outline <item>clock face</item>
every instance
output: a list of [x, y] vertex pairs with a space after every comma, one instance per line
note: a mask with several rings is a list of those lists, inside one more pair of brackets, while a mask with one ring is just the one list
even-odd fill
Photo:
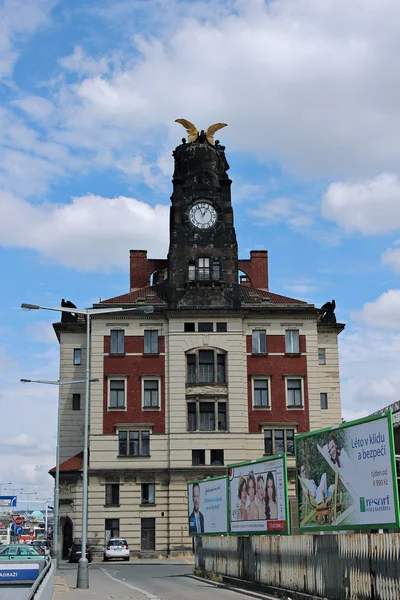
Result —
[[197, 228], [202, 229], [208, 229], [214, 226], [217, 220], [217, 215], [216, 211], [213, 206], [206, 202], [201, 201], [192, 205], [189, 211], [189, 219], [192, 225]]

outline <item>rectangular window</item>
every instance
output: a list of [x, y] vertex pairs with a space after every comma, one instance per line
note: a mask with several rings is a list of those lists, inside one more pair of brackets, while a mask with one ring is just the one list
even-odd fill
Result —
[[79, 348], [73, 350], [73, 363], [76, 367], [76, 365], [81, 365], [81, 349]]
[[217, 322], [216, 325], [216, 331], [219, 332], [227, 332], [227, 323], [225, 322]]
[[188, 420], [188, 431], [227, 431], [226, 402], [208, 402], [198, 401], [196, 402], [187, 402]]
[[144, 354], [158, 354], [158, 330], [144, 330]]
[[192, 383], [196, 383], [196, 355], [194, 354], [188, 354], [187, 357], [187, 381], [190, 385]]
[[226, 382], [225, 361], [225, 354], [217, 354], [217, 382], [220, 383], [224, 383]]
[[75, 393], [77, 394], [72, 394], [72, 410], [77, 411], [81, 410], [80, 409], [81, 394], [79, 394]]
[[127, 431], [119, 431], [118, 438], [118, 453], [120, 456], [127, 455]]
[[106, 484], [105, 489], [105, 505], [108, 506], [118, 506], [120, 502], [119, 500], [120, 492], [120, 488], [119, 484]]
[[287, 407], [303, 407], [302, 390], [302, 383], [301, 379], [286, 379], [287, 391]]
[[159, 408], [159, 380], [144, 380], [143, 384], [144, 388], [144, 407]]
[[272, 434], [273, 434], [272, 430], [265, 430], [264, 433], [264, 454], [267, 455], [272, 455], [273, 453], [273, 449]]
[[193, 322], [187, 322], [185, 323], [184, 324], [184, 331], [187, 332], [195, 332], [195, 323]]
[[218, 430], [221, 431], [226, 431], [227, 429], [227, 420], [226, 407], [226, 403], [224, 402], [218, 402]]
[[328, 409], [328, 394], [326, 393], [320, 393], [320, 405], [321, 409]]
[[150, 456], [150, 431], [119, 431], [118, 436], [119, 440], [118, 451], [119, 456], [129, 456], [133, 457], [142, 456]]
[[199, 350], [199, 383], [214, 383], [214, 352], [211, 350]]
[[217, 466], [220, 465], [224, 465], [224, 450], [222, 449], [218, 449], [214, 450], [210, 450], [210, 461], [211, 465]]
[[124, 354], [124, 340], [125, 334], [124, 330], [110, 330], [110, 353], [115, 354]]
[[125, 380], [110, 380], [110, 395], [109, 408], [125, 408]]
[[297, 354], [300, 352], [299, 343], [299, 330], [286, 330], [285, 335], [285, 352], [288, 354]]
[[197, 450], [192, 450], [192, 466], [204, 466], [205, 464], [205, 450], [203, 449], [195, 449]]
[[213, 323], [203, 322], [199, 322], [198, 325], [198, 332], [213, 332]]
[[271, 455], [285, 452], [292, 455], [294, 454], [294, 437], [295, 431], [291, 429], [280, 429], [272, 430], [268, 429], [264, 431], [264, 455]]
[[206, 281], [210, 279], [210, 259], [208, 258], [204, 258], [200, 257], [198, 260], [198, 278], [201, 282], [201, 280], [206, 280]]
[[107, 541], [111, 538], [119, 538], [120, 534], [119, 519], [113, 519], [105, 519], [105, 537]]
[[189, 402], [188, 405], [188, 431], [196, 431], [197, 427], [196, 403], [194, 402]]
[[274, 450], [276, 454], [285, 452], [284, 430], [275, 430], [274, 433], [274, 442], [275, 446]]
[[266, 330], [253, 330], [252, 335], [252, 352], [253, 354], [260, 353], [266, 353]]
[[269, 396], [268, 383], [269, 383], [267, 379], [255, 379], [253, 382], [254, 390], [253, 388], [254, 407], [265, 407], [263, 408], [269, 407]]
[[218, 261], [214, 261], [212, 267], [212, 275], [213, 281], [219, 281], [221, 277], [221, 273], [220, 262]]
[[215, 431], [215, 402], [201, 402], [200, 405], [200, 428], [199, 426], [200, 431]]
[[319, 365], [325, 365], [326, 363], [326, 353], [325, 348], [318, 348], [318, 361]]
[[141, 503], [144, 504], [155, 504], [155, 483], [142, 483], [141, 486]]

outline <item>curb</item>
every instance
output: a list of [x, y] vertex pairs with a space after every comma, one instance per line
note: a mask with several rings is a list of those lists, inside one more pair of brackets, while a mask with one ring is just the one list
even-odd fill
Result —
[[261, 600], [279, 600], [278, 596], [272, 596], [247, 590], [242, 588], [225, 583], [221, 582], [217, 582], [207, 578], [203, 578], [193, 574], [187, 574], [186, 577], [192, 578], [202, 582], [204, 582], [217, 587], [245, 595], [250, 597], [257, 598]]

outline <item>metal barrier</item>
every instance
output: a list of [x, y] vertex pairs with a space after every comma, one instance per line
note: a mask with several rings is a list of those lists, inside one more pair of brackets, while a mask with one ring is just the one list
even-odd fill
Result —
[[48, 563], [40, 574], [40, 575], [31, 588], [30, 593], [27, 597], [27, 600], [51, 600], [53, 596], [54, 590], [54, 573], [55, 569], [54, 565], [54, 561], [49, 557]]
[[368, 598], [376, 600], [400, 600], [400, 533], [383, 533], [381, 534], [366, 534], [279, 536], [229, 537], [196, 537], [195, 564], [197, 569], [272, 588], [338, 600], [364, 600]]

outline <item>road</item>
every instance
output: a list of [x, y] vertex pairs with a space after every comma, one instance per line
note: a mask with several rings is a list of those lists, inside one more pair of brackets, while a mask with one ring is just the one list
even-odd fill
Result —
[[[61, 592], [55, 596], [55, 600], [66, 600], [85, 597], [90, 594], [91, 598], [123, 600], [211, 600], [249, 600], [248, 596], [229, 590], [212, 583], [208, 583], [188, 577], [193, 571], [193, 567], [187, 564], [172, 565], [167, 563], [146, 564], [132, 563], [110, 562], [112, 563], [93, 562], [89, 567], [90, 591], [76, 590], [71, 589], [69, 593]], [[77, 566], [62, 562], [59, 567], [58, 573], [72, 589], [75, 585]]]

